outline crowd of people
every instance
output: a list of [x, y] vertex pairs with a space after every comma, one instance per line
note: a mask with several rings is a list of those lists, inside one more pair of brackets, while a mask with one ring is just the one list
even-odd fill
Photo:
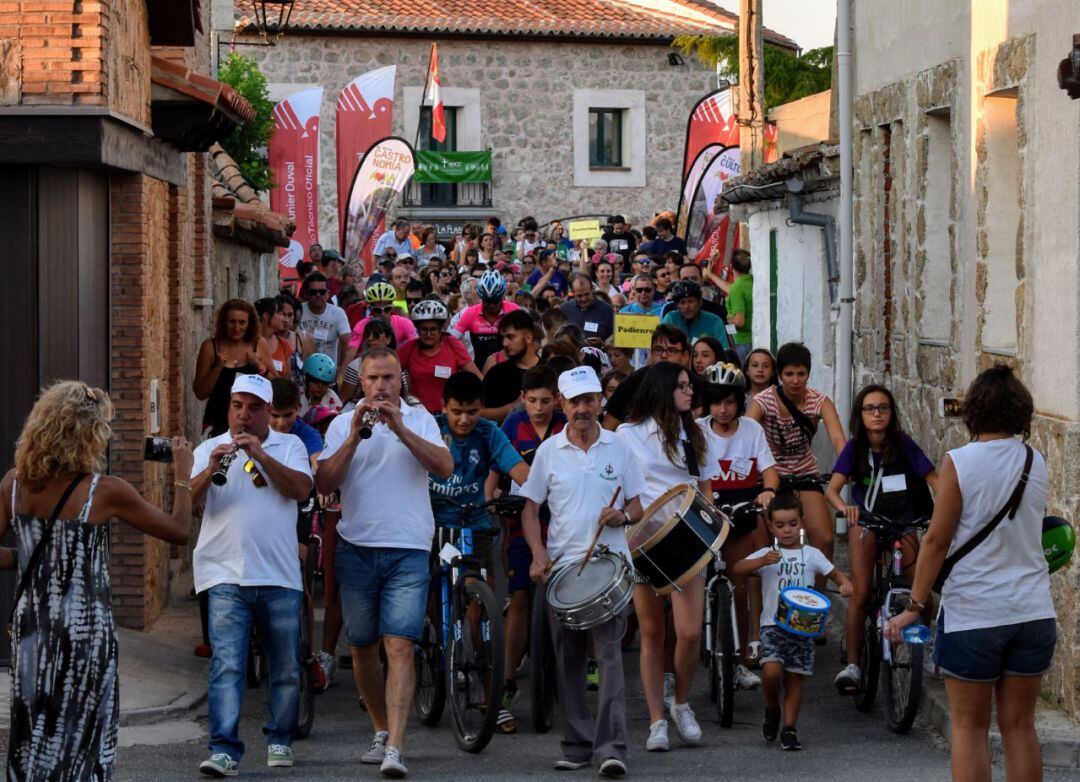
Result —
[[[733, 585], [740, 640], [736, 685], [763, 692], [762, 737], [791, 752], [802, 748], [796, 722], [818, 642], [777, 627], [777, 598], [784, 587], [836, 588], [847, 600], [847, 663], [834, 682], [841, 693], [852, 693], [860, 681], [858, 652], [875, 553], [873, 534], [849, 536], [850, 575], [834, 567], [835, 513], [855, 522], [868, 509], [902, 522], [933, 512], [927, 536], [906, 538], [903, 563], [914, 572], [911, 606], [889, 622], [889, 636], [932, 612], [930, 587], [954, 539], [963, 540], [1011, 491], [1019, 474], [1030, 474], [1016, 520], [975, 558], [958, 564], [945, 583], [935, 653], [954, 703], [953, 740], [988, 775], [989, 692], [997, 687], [1007, 759], [1028, 770], [1039, 756], [1029, 717], [1055, 642], [1054, 611], [1038, 532], [1047, 493], [1046, 463], [1023, 444], [1033, 412], [1030, 395], [1006, 367], [987, 370], [973, 382], [964, 411], [974, 442], [945, 456], [937, 468], [902, 426], [895, 398], [884, 385], [864, 387], [849, 412], [809, 385], [813, 356], [800, 342], [771, 350], [752, 346], [753, 280], [750, 253], [736, 249], [727, 265], [693, 263], [665, 214], [638, 232], [616, 215], [601, 239], [573, 244], [558, 223], [470, 226], [444, 247], [432, 228], [398, 220], [374, 245], [374, 272], [365, 276], [332, 250], [313, 245], [296, 281], [271, 298], [225, 301], [198, 355], [192, 387], [205, 406], [200, 444], [173, 439], [174, 499], [171, 517], [150, 506], [119, 478], [100, 477], [113, 410], [105, 392], [71, 380], [44, 392], [18, 441], [15, 468], [0, 483], [0, 527], [17, 529], [19, 551], [0, 550], [0, 566], [21, 568], [13, 637], [16, 655], [10, 761], [22, 778], [105, 778], [114, 760], [117, 722], [115, 633], [109, 607], [103, 529], [111, 516], [165, 540], [187, 540], [193, 507], [203, 513], [194, 555], [195, 588], [203, 603], [205, 637], [197, 652], [209, 656], [210, 755], [198, 768], [208, 776], [234, 776], [245, 753], [239, 730], [249, 634], [258, 625], [269, 665], [268, 766], [291, 766], [298, 711], [301, 586], [298, 547], [308, 540], [297, 507], [314, 496], [325, 509], [326, 613], [317, 665], [320, 688], [335, 680], [338, 634], [345, 631], [353, 675], [375, 733], [360, 762], [378, 765], [386, 777], [406, 776], [405, 733], [415, 684], [413, 654], [424, 625], [434, 527], [464, 521], [440, 508], [440, 497], [471, 507], [501, 492], [522, 496], [525, 508], [479, 556], [506, 576], [504, 692], [498, 730], [515, 733], [516, 672], [524, 656], [530, 588], [584, 558], [595, 531], [606, 549], [630, 559], [626, 534], [671, 487], [689, 484], [717, 508], [751, 501], [760, 512], [738, 518], [719, 552]], [[695, 577], [668, 596], [641, 582], [633, 589], [633, 608], [583, 632], [552, 622], [563, 739], [556, 769], [595, 766], [603, 777], [627, 774], [628, 732], [622, 649], [636, 638], [650, 726], [639, 742], [647, 751], [670, 751], [669, 723], [685, 746], [704, 740], [690, 702], [700, 655], [706, 579]], [[656, 317], [648, 349], [616, 344], [615, 313]], [[819, 429], [837, 460], [825, 482], [813, 446]], [[42, 692], [75, 664], [87, 675], [63, 694]], [[81, 593], [58, 608], [48, 597], [58, 589]], [[477, 510], [464, 523], [490, 527], [492, 518]], [[588, 689], [598, 689], [596, 717], [586, 707]], [[70, 562], [85, 571], [73, 587]], [[839, 414], [851, 415], [848, 439]]]

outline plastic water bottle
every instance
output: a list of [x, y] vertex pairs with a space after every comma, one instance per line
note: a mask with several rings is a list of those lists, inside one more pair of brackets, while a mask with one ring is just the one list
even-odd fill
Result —
[[923, 624], [914, 624], [905, 627], [902, 633], [903, 641], [909, 644], [915, 644], [922, 645], [927, 643], [931, 637], [931, 632], [930, 628]]

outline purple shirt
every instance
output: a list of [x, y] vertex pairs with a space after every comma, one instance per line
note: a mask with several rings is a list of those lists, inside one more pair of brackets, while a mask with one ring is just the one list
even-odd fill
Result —
[[[907, 433], [901, 433], [901, 452], [898, 458], [885, 465], [882, 471], [883, 480], [890, 476], [904, 475], [905, 491], [885, 491], [886, 486], [879, 492], [874, 510], [891, 516], [890, 511], [902, 505], [910, 506], [925, 489], [925, 476], [936, 468], [917, 444]], [[853, 503], [864, 507], [868, 491], [880, 467], [880, 454], [870, 453], [872, 467], [868, 464], [863, 478], [852, 482], [852, 497]], [[848, 440], [833, 466], [833, 473], [838, 473], [850, 478], [855, 472], [855, 440]], [[915, 510], [921, 513], [922, 509]]]

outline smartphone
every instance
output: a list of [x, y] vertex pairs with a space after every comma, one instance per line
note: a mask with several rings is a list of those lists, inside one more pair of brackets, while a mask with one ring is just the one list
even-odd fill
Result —
[[144, 460], [156, 462], [171, 463], [173, 460], [172, 443], [170, 439], [160, 437], [146, 436], [144, 446]]
[[943, 418], [959, 418], [963, 417], [963, 398], [939, 398], [938, 410], [939, 416]]

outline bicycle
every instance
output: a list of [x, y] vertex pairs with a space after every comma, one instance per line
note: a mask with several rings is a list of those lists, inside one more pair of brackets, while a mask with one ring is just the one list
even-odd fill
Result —
[[[733, 725], [734, 694], [736, 690], [735, 671], [741, 646], [734, 598], [734, 587], [726, 575], [726, 565], [718, 554], [709, 564], [707, 573], [705, 615], [703, 625], [702, 660], [709, 677], [710, 687], [710, 699], [717, 705], [719, 722], [722, 727], [729, 728]], [[753, 514], [755, 519], [762, 510], [752, 502], [744, 502], [733, 505], [723, 505], [719, 509], [734, 521], [736, 515]]]
[[884, 637], [884, 623], [904, 609], [911, 585], [902, 575], [902, 551], [904, 538], [927, 528], [930, 518], [923, 517], [908, 523], [897, 523], [883, 515], [864, 510], [858, 526], [875, 534], [877, 551], [872, 579], [869, 608], [863, 622], [863, 641], [859, 651], [860, 682], [854, 696], [855, 705], [860, 711], [869, 712], [875, 703], [882, 666], [884, 670], [885, 718], [890, 731], [900, 734], [909, 732], [917, 714], [922, 695], [924, 645], [904, 643], [892, 644]]
[[451, 506], [461, 514], [462, 526], [437, 527], [433, 550], [432, 581], [421, 639], [416, 645], [415, 661], [417, 677], [414, 704], [422, 725], [436, 726], [449, 697], [456, 743], [462, 750], [475, 753], [482, 751], [493, 735], [502, 698], [503, 680], [503, 645], [501, 611], [493, 591], [486, 581], [487, 573], [483, 562], [474, 555], [474, 537], [496, 537], [499, 531], [473, 529], [463, 526], [471, 511], [481, 509], [502, 516], [513, 503], [520, 510], [521, 498], [501, 497], [478, 504], [462, 504], [448, 498], [435, 496], [432, 503]]

